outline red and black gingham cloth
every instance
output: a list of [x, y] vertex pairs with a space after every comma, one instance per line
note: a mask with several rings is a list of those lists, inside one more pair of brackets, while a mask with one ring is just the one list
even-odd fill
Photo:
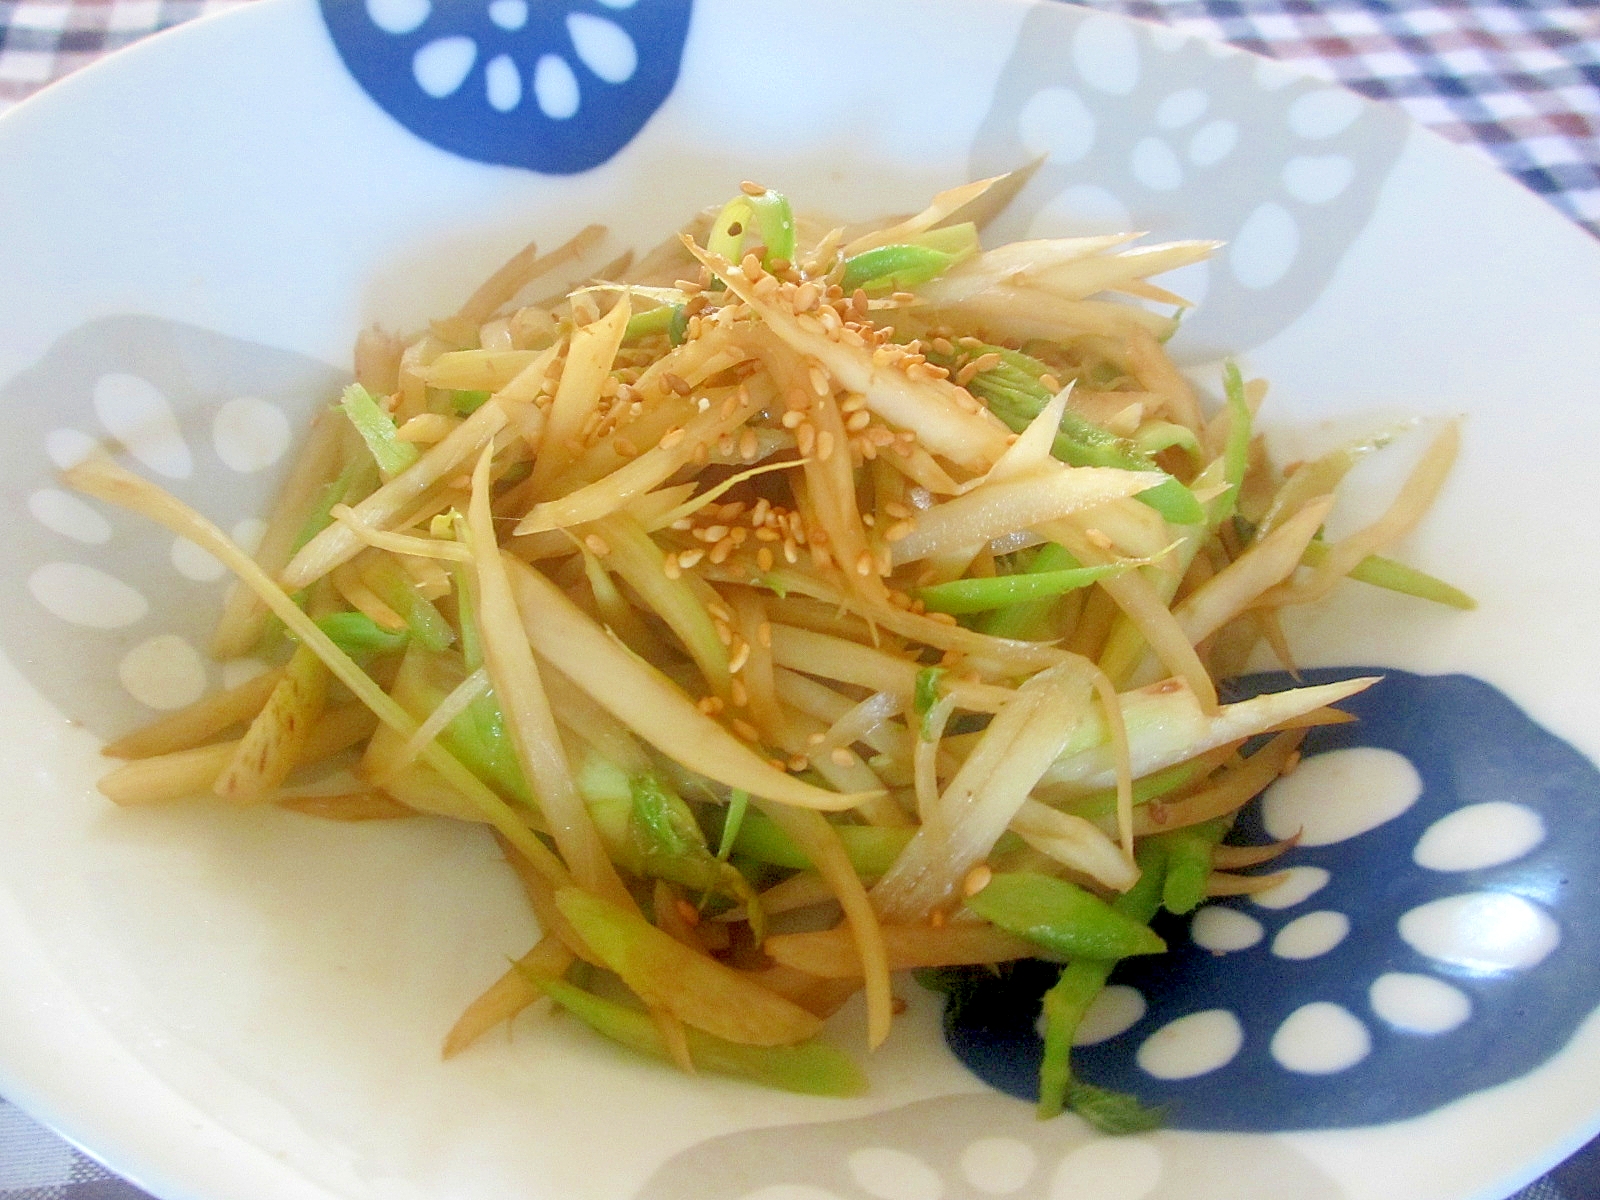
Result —
[[[1419, 123], [1479, 152], [1590, 232], [1600, 237], [1600, 0], [1087, 0], [1090, 6], [1157, 22], [1263, 54], [1382, 101], [1399, 104]], [[0, 0], [0, 111], [84, 64], [159, 30], [248, 0]], [[145, 1193], [119, 1179], [0, 1099], [0, 1200], [145, 1200]], [[1599, 1139], [1513, 1200], [1597, 1200], [1600, 1196]]]

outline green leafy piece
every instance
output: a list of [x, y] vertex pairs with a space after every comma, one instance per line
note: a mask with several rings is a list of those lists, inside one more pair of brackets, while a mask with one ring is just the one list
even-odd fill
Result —
[[[1427, 573], [1392, 559], [1377, 555], [1368, 555], [1349, 572], [1349, 578], [1388, 590], [1441, 604], [1464, 611], [1474, 610], [1477, 605], [1472, 596]], [[1329, 550], [1320, 537], [1308, 545], [1301, 560], [1306, 566], [1315, 567], [1325, 561]]]
[[[857, 874], [863, 878], [874, 879], [883, 875], [909, 842], [914, 833], [911, 828], [879, 826], [835, 825], [835, 829]], [[794, 870], [812, 869], [814, 865], [804, 851], [773, 821], [758, 811], [746, 812], [734, 840], [734, 850], [746, 858]]]
[[420, 456], [416, 445], [398, 440], [395, 421], [374, 396], [359, 384], [351, 384], [343, 391], [340, 406], [362, 438], [384, 478], [390, 478], [409, 467]]
[[687, 326], [687, 314], [683, 304], [661, 304], [630, 317], [624, 331], [623, 343], [631, 343], [650, 336], [666, 334], [673, 346], [681, 345], [686, 336]]
[[451, 407], [457, 415], [465, 417], [473, 413], [491, 398], [492, 393], [487, 390], [458, 389], [451, 392]]
[[795, 253], [795, 227], [792, 209], [786, 195], [769, 189], [757, 195], [742, 193], [727, 203], [717, 217], [708, 236], [706, 249], [736, 264], [742, 256], [746, 238], [753, 224], [764, 246], [763, 263], [769, 265], [775, 260], [792, 261]]
[[1113, 960], [1136, 955], [1162, 953], [1167, 944], [1143, 922], [1128, 916], [1078, 885], [1052, 876], [1031, 871], [997, 873], [981, 891], [965, 900], [966, 906], [995, 926], [1029, 940], [1058, 956]]
[[1162, 1107], [1147, 1105], [1133, 1095], [1104, 1088], [1072, 1078], [1067, 1085], [1066, 1104], [1098, 1131], [1113, 1136], [1147, 1132], [1161, 1127], [1165, 1121], [1165, 1111]]
[[764, 932], [764, 923], [754, 888], [734, 866], [711, 853], [704, 834], [687, 803], [653, 771], [633, 775], [628, 782], [631, 799], [629, 834], [637, 873], [661, 879], [747, 905], [752, 929], [759, 941]]
[[[491, 691], [475, 698], [440, 734], [440, 743], [470, 771], [502, 796], [524, 803], [532, 802], [532, 792], [524, 778], [496, 698]], [[451, 651], [432, 651], [413, 638], [392, 687], [392, 696], [418, 720], [425, 719], [470, 674], [461, 655]]]
[[[1211, 771], [1213, 766], [1201, 758], [1180, 763], [1134, 780], [1132, 787], [1133, 804], [1139, 805], [1183, 788]], [[1078, 797], [1063, 805], [1065, 811], [1089, 820], [1113, 818], [1117, 811], [1118, 800], [1116, 788], [1106, 788]]]
[[385, 629], [364, 613], [347, 611], [329, 614], [317, 619], [316, 623], [341, 650], [353, 657], [393, 652], [404, 648], [410, 638], [406, 630], [397, 631]]
[[293, 548], [297, 551], [332, 522], [331, 510], [337, 503], [354, 504], [372, 491], [378, 483], [378, 474], [374, 462], [368, 457], [360, 457], [346, 466], [337, 478], [324, 485], [318, 493], [312, 508], [294, 539]]
[[[689, 1026], [684, 1029], [691, 1059], [698, 1069], [744, 1079], [777, 1090], [822, 1096], [851, 1097], [866, 1092], [866, 1077], [851, 1058], [830, 1044], [816, 1040], [790, 1046], [760, 1047], [735, 1044]], [[641, 1054], [670, 1062], [671, 1056], [652, 1018], [646, 1013], [600, 997], [562, 980], [530, 975], [530, 980], [555, 1001], [597, 1032]]]
[[930, 714], [940, 698], [940, 682], [945, 672], [944, 668], [928, 667], [919, 670], [915, 677], [913, 696], [913, 711], [921, 719], [920, 734], [922, 740], [933, 740], [933, 731], [929, 724]]

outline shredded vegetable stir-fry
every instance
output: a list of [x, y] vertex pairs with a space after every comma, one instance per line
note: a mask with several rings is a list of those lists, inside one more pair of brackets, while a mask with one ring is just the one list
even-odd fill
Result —
[[1445, 479], [1458, 435], [1447, 425], [1378, 521], [1335, 542], [1322, 534], [1340, 480], [1387, 435], [1287, 469], [1269, 462], [1253, 423], [1266, 388], [1229, 365], [1205, 404], [1162, 349], [1185, 302], [1149, 279], [1209, 255], [1214, 243], [1135, 244], [1134, 235], [982, 245], [978, 230], [1016, 185], [1005, 177], [943, 192], [919, 215], [855, 230], [796, 215], [785, 196], [753, 184], [644, 258], [561, 287], [602, 238], [593, 227], [548, 256], [528, 247], [420, 337], [361, 336], [353, 384], [317, 418], [254, 558], [177, 499], [99, 456], [67, 472], [80, 490], [138, 511], [212, 552], [239, 576], [214, 640], [219, 657], [259, 654], [281, 665], [114, 742], [104, 793], [125, 806], [208, 796], [346, 820], [436, 816], [488, 825], [523, 884], [543, 937], [466, 1009], [444, 1045], [449, 1056], [543, 997], [633, 1051], [794, 1091], [849, 1095], [865, 1085], [853, 1058], [821, 1035], [827, 1017], [861, 991], [871, 1046], [891, 1036], [897, 971], [955, 971], [1035, 957], [1063, 964], [1047, 1000], [1041, 1115], [1071, 1107], [1108, 1131], [1148, 1127], [1151, 1110], [1074, 1078], [1069, 1053], [1075, 1027], [1119, 959], [1164, 951], [1150, 919], [1276, 882], [1256, 868], [1287, 848], [1225, 845], [1236, 812], [1295, 762], [1307, 728], [1348, 719], [1335, 707], [1370, 679], [1219, 702], [1217, 685], [1262, 646], [1292, 664], [1278, 615], [1353, 578], [1455, 606], [1472, 602], [1443, 583], [1381, 555], [1415, 526]]

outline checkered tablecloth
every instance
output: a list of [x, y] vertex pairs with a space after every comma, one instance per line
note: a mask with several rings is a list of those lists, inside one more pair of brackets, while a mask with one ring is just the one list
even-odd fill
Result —
[[[1160, 22], [1262, 53], [1381, 100], [1398, 103], [1417, 121], [1480, 152], [1591, 232], [1600, 235], [1600, 0], [1088, 0], [1094, 6]], [[0, 111], [96, 58], [160, 29], [249, 0], [0, 0]], [[0, 1099], [0, 1200], [142, 1200], [144, 1193], [113, 1175]], [[1520, 1194], [1515, 1200], [1600, 1200], [1600, 1140]]]

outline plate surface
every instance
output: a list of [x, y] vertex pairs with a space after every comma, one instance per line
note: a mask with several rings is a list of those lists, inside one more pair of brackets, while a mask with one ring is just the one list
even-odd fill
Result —
[[[0, 639], [0, 1089], [135, 1180], [169, 1200], [475, 1200], [500, 1195], [641, 1200], [880, 1200], [960, 1195], [1188, 1200], [1295, 1195], [1490, 1200], [1546, 1170], [1600, 1128], [1595, 995], [1554, 985], [1600, 914], [1576, 832], [1594, 815], [1600, 646], [1591, 615], [1599, 496], [1587, 449], [1600, 443], [1600, 247], [1479, 162], [1395, 115], [1237, 52], [1094, 12], [1000, 0], [587, 0], [542, 5], [268, 0], [149, 40], [18, 106], [0, 122], [0, 394], [12, 548], [0, 568], [12, 618]], [[564, 1022], [520, 1020], [513, 1035], [441, 1065], [437, 1044], [459, 1008], [521, 952], [533, 927], [495, 848], [474, 831], [414, 821], [400, 828], [337, 828], [278, 812], [114, 811], [94, 791], [99, 739], [221, 675], [192, 650], [221, 591], [211, 565], [119, 515], [77, 505], [52, 483], [52, 470], [92, 438], [117, 437], [145, 470], [231, 528], [259, 510], [291, 456], [293, 431], [344, 371], [363, 326], [414, 329], [532, 237], [551, 245], [594, 219], [611, 228], [604, 257], [651, 243], [750, 177], [852, 219], [911, 207], [964, 179], [1048, 158], [995, 232], [999, 237], [1139, 227], [1156, 237], [1218, 236], [1230, 243], [1206, 270], [1171, 284], [1202, 302], [1173, 345], [1208, 390], [1224, 352], [1270, 381], [1274, 443], [1285, 457], [1414, 414], [1427, 422], [1465, 414], [1463, 458], [1437, 510], [1404, 554], [1480, 601], [1472, 614], [1442, 613], [1352, 587], [1293, 632], [1309, 666], [1381, 665], [1398, 679], [1468, 677], [1436, 742], [1533, 737], [1558, 765], [1496, 776], [1462, 750], [1442, 766], [1415, 757], [1429, 788], [1456, 771], [1452, 805], [1503, 805], [1464, 840], [1439, 834], [1425, 799], [1317, 859], [1336, 873], [1347, 948], [1395, 945], [1362, 960], [1339, 1003], [1369, 1037], [1368, 1055], [1276, 1056], [1266, 1028], [1227, 998], [1191, 1005], [1243, 1020], [1239, 1064], [1294, 1071], [1290, 1116], [1193, 1119], [1146, 1138], [1093, 1139], [1073, 1117], [1042, 1124], [968, 1071], [941, 1037], [937, 998], [908, 985], [900, 1025], [871, 1063], [872, 1093], [852, 1102], [788, 1098], [627, 1060]], [[1495, 950], [1408, 937], [1401, 917], [1437, 898], [1497, 894], [1523, 904]], [[1370, 1090], [1402, 1078], [1409, 1064], [1446, 1086], [1413, 1107], [1349, 1105], [1358, 1061], [1389, 1073], [1359, 1077]], [[1256, 953], [1308, 1004], [1319, 955]], [[1371, 989], [1381, 975], [1412, 975], [1434, 1018]], [[1479, 1025], [1529, 986], [1528, 1030]], [[1303, 910], [1231, 909], [1277, 936]], [[1387, 715], [1442, 701], [1438, 687], [1403, 692]], [[1429, 1035], [1451, 993], [1468, 998], [1468, 1016]], [[860, 1013], [846, 1009], [837, 1038], [860, 1045]], [[1313, 1052], [1350, 1029], [1335, 1018], [1309, 1039]], [[1393, 482], [1393, 464], [1370, 472], [1371, 495]]]

